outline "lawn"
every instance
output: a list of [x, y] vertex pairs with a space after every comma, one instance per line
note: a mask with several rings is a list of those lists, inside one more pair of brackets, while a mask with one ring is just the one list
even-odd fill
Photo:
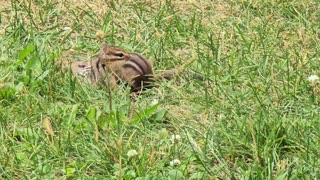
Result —
[[[320, 81], [318, 77], [320, 64], [320, 2], [316, 0], [268, 0], [215, 0], [211, 1], [181, 0], [164, 1], [148, 0], [129, 1], [95, 0], [89, 1], [63, 0], [0, 0], [0, 179], [232, 179], [320, 179]], [[69, 69], [63, 70], [60, 64], [67, 60], [88, 60], [99, 52], [101, 39], [111, 45], [115, 45], [131, 52], [137, 52], [152, 61], [155, 73], [159, 73], [163, 70], [182, 67], [202, 75], [202, 81], [182, 73], [170, 80], [157, 81], [155, 87], [133, 99], [127, 87], [121, 84], [111, 93], [106, 86], [93, 86], [74, 77]]]

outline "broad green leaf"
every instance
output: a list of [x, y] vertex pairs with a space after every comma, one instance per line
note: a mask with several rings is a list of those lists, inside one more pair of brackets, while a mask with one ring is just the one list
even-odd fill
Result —
[[76, 104], [72, 106], [72, 109], [68, 119], [65, 123], [63, 123], [65, 127], [69, 129], [70, 127], [71, 129], [71, 127], [75, 121], [77, 112], [78, 112], [78, 107], [80, 106]]
[[97, 123], [98, 127], [103, 129], [104, 128], [107, 126], [110, 121], [109, 117], [110, 119], [110, 114], [104, 114], [100, 116], [99, 117]]
[[16, 84], [14, 88], [16, 92], [20, 92], [23, 88], [24, 86], [23, 82], [19, 81], [21, 82], [18, 82], [17, 86]]
[[151, 116], [152, 120], [155, 121], [159, 122], [160, 120], [160, 122], [164, 120], [164, 118], [167, 113], [167, 111], [166, 110], [162, 110], [157, 112]]
[[26, 70], [31, 70], [35, 69], [36, 66], [39, 61], [39, 59], [38, 55], [35, 55], [33, 56], [27, 61], [26, 66]]
[[131, 123], [136, 124], [134, 123], [138, 123], [149, 118], [150, 117], [155, 113], [159, 104], [154, 104], [156, 105], [153, 105], [144, 110], [142, 110], [135, 115], [132, 120]]
[[93, 123], [94, 124], [95, 124], [96, 116], [97, 111], [95, 107], [91, 107], [88, 111], [86, 115], [87, 119]]
[[98, 117], [98, 119], [97, 124], [99, 128], [103, 128], [107, 126], [107, 125], [116, 126], [123, 123], [126, 119], [126, 117], [124, 113], [119, 111], [114, 112], [114, 111], [102, 115]]
[[181, 180], [185, 179], [181, 171], [180, 171], [176, 169], [171, 169], [173, 170], [170, 170], [168, 174], [169, 174], [169, 175], [168, 179], [171, 180]]
[[74, 174], [75, 170], [75, 168], [71, 167], [67, 167], [65, 171], [65, 172], [68, 176], [72, 176]]
[[28, 45], [25, 49], [20, 52], [19, 54], [18, 61], [19, 59], [18, 64], [21, 64], [25, 58], [35, 50], [35, 46], [33, 45]]
[[124, 174], [123, 179], [134, 179], [136, 176], [136, 174], [134, 170], [130, 170], [128, 171]]
[[18, 152], [17, 154], [16, 152], [16, 157], [18, 160], [23, 161], [27, 159], [28, 157], [27, 153], [23, 152]]

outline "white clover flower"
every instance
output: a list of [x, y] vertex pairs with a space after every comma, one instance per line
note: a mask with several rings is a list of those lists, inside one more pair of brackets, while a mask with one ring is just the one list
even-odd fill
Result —
[[313, 83], [314, 82], [315, 82], [319, 80], [319, 77], [316, 75], [310, 75], [308, 78], [309, 81]]
[[181, 161], [179, 159], [175, 159], [171, 161], [170, 162], [170, 166], [176, 166], [181, 164]]
[[223, 114], [220, 114], [216, 117], [221, 120], [221, 119], [225, 119], [227, 117]]
[[152, 106], [158, 104], [159, 102], [159, 100], [157, 99], [153, 99], [151, 103]]
[[172, 143], [176, 143], [176, 142], [180, 141], [181, 138], [180, 135], [172, 135], [170, 141], [171, 139]]
[[136, 150], [132, 149], [128, 151], [127, 154], [128, 158], [130, 158], [138, 155], [138, 152]]
[[63, 29], [66, 31], [71, 29], [71, 27], [65, 26]]

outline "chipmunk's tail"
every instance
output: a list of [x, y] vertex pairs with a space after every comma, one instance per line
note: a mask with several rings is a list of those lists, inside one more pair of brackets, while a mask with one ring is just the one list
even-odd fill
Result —
[[204, 76], [194, 71], [190, 70], [185, 70], [177, 71], [177, 69], [172, 69], [168, 70], [165, 70], [159, 73], [159, 78], [161, 78], [169, 80], [174, 78], [178, 76], [185, 76], [189, 78], [197, 79], [198, 80], [203, 81], [205, 80]]
[[172, 79], [177, 76], [182, 75], [192, 78], [197, 79], [203, 81], [205, 79], [204, 76], [199, 73], [196, 72], [191, 70], [185, 69], [185, 66], [193, 62], [193, 60], [190, 60], [179, 67], [174, 69], [166, 70], [160, 72], [158, 76], [160, 77], [158, 78], [168, 79], [166, 80]]

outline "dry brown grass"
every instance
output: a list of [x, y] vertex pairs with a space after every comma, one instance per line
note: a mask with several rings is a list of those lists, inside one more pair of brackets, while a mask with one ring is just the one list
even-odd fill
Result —
[[[104, 18], [107, 13], [111, 13], [116, 24], [125, 24], [137, 18], [135, 14], [131, 12], [135, 9], [132, 9], [133, 2], [129, 1], [106, 1], [100, 0], [86, 1], [66, 0], [68, 1], [57, 0], [51, 1], [47, 4], [34, 1], [21, 0], [16, 3], [18, 15], [24, 17], [25, 23], [30, 23], [31, 18], [39, 28], [47, 28], [51, 26], [52, 22], [54, 22], [65, 27], [70, 27], [80, 20], [84, 23], [85, 19], [80, 19], [85, 17], [88, 12], [93, 15], [97, 22], [103, 21]], [[231, 5], [231, 1], [226, 2], [222, 1], [210, 2], [212, 1], [198, 1], [192, 0], [184, 1], [176, 0], [171, 2], [171, 6], [179, 16], [189, 16], [196, 12], [203, 16], [203, 22], [206, 26], [209, 23], [218, 22], [231, 16], [234, 16], [237, 12], [236, 8]], [[12, 20], [14, 12], [13, 13], [15, 7], [12, 7], [10, 1], [2, 0], [0, 2], [2, 6], [1, 10], [4, 18], [4, 25], [8, 25], [8, 22]], [[156, 1], [134, 1], [134, 4], [141, 4], [139, 5], [147, 4], [152, 6], [145, 11], [154, 12], [165, 3]], [[58, 18], [54, 19], [50, 19], [50, 14], [46, 14], [46, 6], [54, 6], [54, 8], [59, 14]], [[39, 19], [39, 15], [43, 16], [47, 21], [45, 25], [43, 23], [41, 19]], [[27, 17], [24, 10], [27, 8], [31, 15], [31, 17]], [[117, 14], [121, 14], [121, 18], [117, 19]], [[166, 20], [170, 20], [169, 16]]]

